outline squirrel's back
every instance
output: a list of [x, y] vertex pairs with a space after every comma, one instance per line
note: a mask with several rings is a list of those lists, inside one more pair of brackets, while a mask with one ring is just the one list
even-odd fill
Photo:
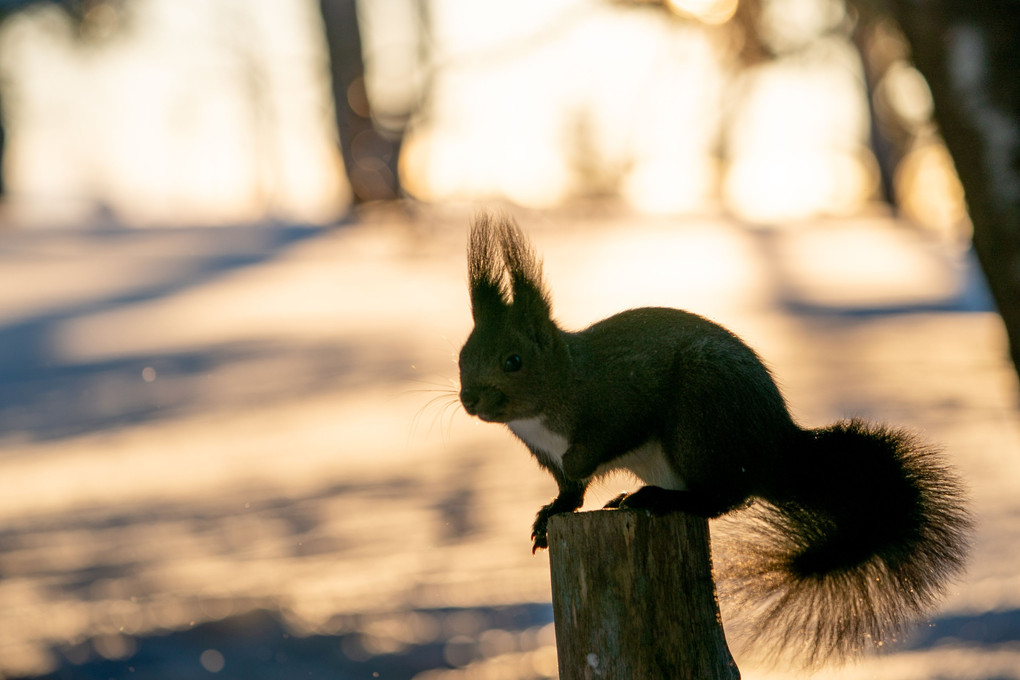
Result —
[[[720, 498], [719, 513], [759, 491], [757, 482], [775, 474], [801, 433], [791, 417], [786, 403], [768, 368], [752, 348], [724, 327], [695, 313], [669, 308], [651, 307], [623, 311], [568, 337], [579, 378], [575, 387], [583, 413], [599, 413], [598, 421], [621, 428], [634, 427], [655, 431], [689, 486], [715, 488]], [[607, 398], [606, 385], [613, 385], [612, 398]]]

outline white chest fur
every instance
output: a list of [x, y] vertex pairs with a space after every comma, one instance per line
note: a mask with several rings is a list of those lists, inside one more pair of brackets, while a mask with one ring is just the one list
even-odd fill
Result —
[[596, 468], [595, 477], [601, 477], [615, 471], [620, 470], [628, 472], [645, 484], [673, 490], [682, 490], [686, 488], [683, 480], [675, 471], [666, 458], [659, 441], [652, 440], [630, 451], [626, 454]]
[[542, 452], [551, 458], [557, 466], [562, 466], [562, 458], [569, 445], [567, 438], [548, 429], [541, 418], [536, 417], [508, 422], [508, 428], [531, 447]]
[[[669, 489], [685, 489], [684, 482], [668, 463], [659, 442], [653, 440], [604, 465], [599, 466], [593, 477], [602, 477], [616, 470], [622, 470], [630, 473], [646, 484], [654, 485]], [[547, 428], [540, 417], [512, 421], [507, 424], [511, 431], [533, 448], [547, 455], [555, 465], [562, 466], [562, 458], [569, 446], [567, 438]]]

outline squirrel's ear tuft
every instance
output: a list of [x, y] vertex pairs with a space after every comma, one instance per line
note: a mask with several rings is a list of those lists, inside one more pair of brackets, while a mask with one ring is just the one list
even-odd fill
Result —
[[505, 281], [505, 267], [501, 250], [500, 226], [489, 213], [481, 212], [476, 216], [470, 231], [468, 249], [469, 290], [470, 294], [472, 316], [476, 323], [481, 315], [496, 313], [501, 310], [505, 311], [509, 304], [509, 294]]
[[543, 281], [542, 265], [526, 236], [511, 218], [507, 216], [502, 218], [500, 234], [502, 252], [510, 282], [514, 311], [524, 319], [539, 322], [549, 321], [551, 317], [551, 303]]
[[523, 323], [533, 325], [545, 325], [551, 321], [551, 304], [543, 283], [542, 266], [527, 238], [511, 217], [505, 214], [495, 215], [481, 211], [474, 219], [470, 232], [468, 253], [470, 294], [473, 318], [477, 324], [480, 318], [489, 318], [510, 311]]

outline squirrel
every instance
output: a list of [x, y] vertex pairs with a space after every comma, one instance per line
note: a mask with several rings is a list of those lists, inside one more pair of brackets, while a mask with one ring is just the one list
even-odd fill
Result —
[[938, 452], [904, 431], [852, 418], [817, 430], [797, 426], [774, 379], [755, 351], [727, 329], [694, 313], [668, 308], [640, 308], [618, 313], [575, 333], [562, 330], [553, 319], [541, 261], [512, 217], [480, 213], [471, 225], [468, 247], [469, 294], [474, 326], [459, 354], [460, 401], [467, 413], [486, 422], [504, 423], [556, 480], [559, 495], [539, 510], [532, 530], [533, 552], [548, 547], [547, 524], [551, 516], [580, 509], [589, 484], [613, 470], [626, 469], [646, 485], [610, 501], [605, 507], [642, 509], [653, 514], [686, 512], [712, 519], [738, 509], [750, 513], [734, 572], [727, 576], [754, 643], [773, 642], [772, 647], [812, 665], [857, 655], [868, 647], [885, 645], [931, 609], [964, 565], [972, 525], [962, 484]]

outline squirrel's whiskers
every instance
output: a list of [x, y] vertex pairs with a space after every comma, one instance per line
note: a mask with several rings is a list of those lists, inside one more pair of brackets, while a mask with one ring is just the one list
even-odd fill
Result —
[[447, 385], [422, 381], [417, 381], [434, 387], [408, 390], [404, 393], [413, 394], [434, 394], [416, 412], [411, 421], [409, 432], [409, 439], [417, 435], [424, 419], [431, 413], [425, 436], [430, 436], [438, 425], [442, 440], [447, 442], [453, 420], [458, 412], [462, 410], [459, 398], [459, 388], [453, 380]]

